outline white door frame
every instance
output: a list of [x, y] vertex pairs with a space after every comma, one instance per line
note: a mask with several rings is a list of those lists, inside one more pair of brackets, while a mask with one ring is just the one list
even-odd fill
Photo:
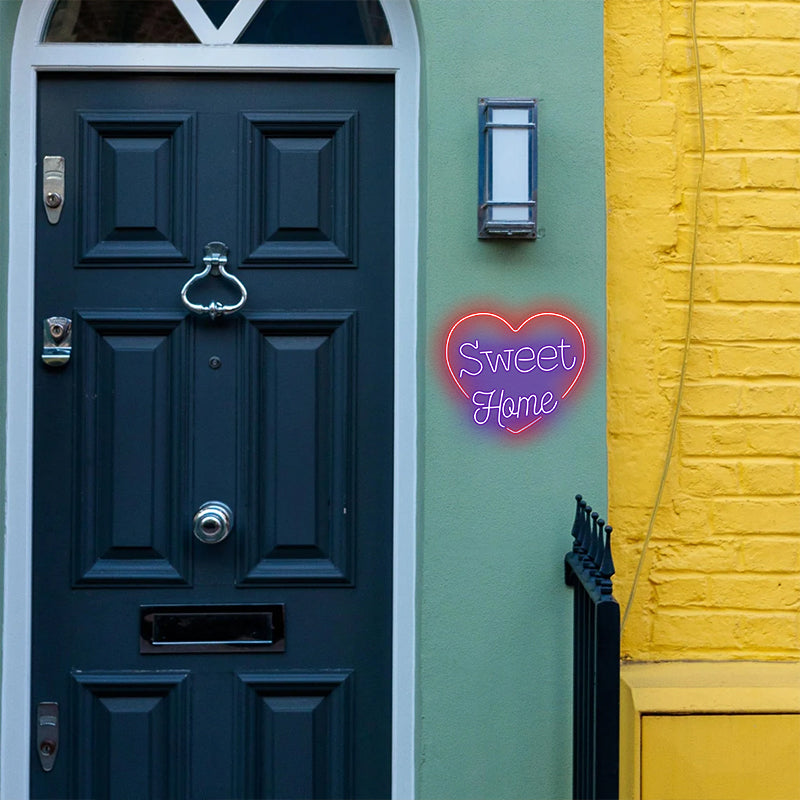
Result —
[[[30, 693], [32, 522], [33, 376], [37, 322], [33, 317], [35, 234], [34, 216], [41, 198], [36, 186], [36, 93], [38, 72], [101, 69], [105, 71], [178, 71], [365, 73], [394, 74], [395, 84], [395, 254], [394, 518], [392, 796], [398, 800], [414, 797], [416, 514], [417, 464], [417, 339], [419, 42], [409, 0], [382, 0], [393, 38], [393, 46], [289, 46], [214, 44], [178, 45], [38, 44], [52, 0], [22, 0], [12, 55], [9, 184], [9, 243], [5, 542], [3, 595], [2, 688], [0, 711], [0, 798], [28, 798], [31, 725]], [[175, 0], [183, 9], [186, 0]]]

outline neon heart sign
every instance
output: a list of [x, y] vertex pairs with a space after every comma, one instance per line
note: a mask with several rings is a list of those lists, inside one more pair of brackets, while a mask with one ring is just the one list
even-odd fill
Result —
[[499, 430], [518, 435], [530, 430], [541, 421], [558, 414], [566, 397], [573, 391], [585, 367], [587, 354], [585, 337], [579, 325], [570, 317], [558, 312], [546, 311], [530, 315], [516, 327], [499, 314], [492, 312], [477, 312], [464, 315], [450, 328], [445, 345], [445, 356], [449, 375], [468, 403], [473, 422], [481, 428]]

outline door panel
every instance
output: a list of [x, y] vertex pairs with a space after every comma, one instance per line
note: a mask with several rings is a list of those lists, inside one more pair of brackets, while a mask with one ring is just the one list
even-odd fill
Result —
[[[67, 191], [61, 222], [50, 226], [41, 208], [37, 224], [37, 318], [62, 314], [73, 319], [73, 353], [66, 367], [35, 369], [33, 704], [57, 701], [63, 730], [54, 770], [42, 771], [32, 742], [31, 797], [154, 798], [388, 797], [390, 790], [393, 375], [393, 85], [389, 78], [97, 75], [42, 75], [39, 100], [39, 154], [66, 157]], [[285, 611], [285, 649], [230, 647], [139, 647], [141, 609], [210, 608], [281, 603]], [[180, 300], [181, 286], [202, 267], [203, 246], [221, 240], [230, 247], [228, 268], [247, 285], [248, 301], [239, 314], [214, 320], [188, 312]], [[232, 533], [221, 543], [205, 544], [192, 535], [193, 515], [205, 501], [228, 503], [234, 516]], [[236, 302], [235, 286], [209, 276], [190, 289], [193, 303]]]
[[74, 676], [74, 697], [76, 768], [76, 795], [84, 798], [107, 797], [113, 800], [136, 800], [149, 797], [177, 798], [186, 796], [186, 753], [188, 712], [187, 693], [188, 673], [145, 675], [133, 673], [111, 673]]
[[354, 226], [356, 219], [355, 165], [358, 118], [356, 113], [317, 113], [242, 114], [242, 127], [244, 162], [243, 167], [246, 214], [243, 218], [243, 236], [248, 254], [242, 261], [243, 266], [258, 264], [279, 266], [312, 262], [317, 265], [354, 266]]
[[187, 500], [181, 490], [187, 466], [191, 387], [185, 370], [190, 349], [192, 327], [183, 315], [115, 316], [109, 312], [73, 315], [73, 336], [76, 343], [75, 366], [76, 389], [74, 429], [75, 452], [74, 469], [82, 490], [77, 499], [74, 544], [75, 583], [187, 583], [190, 576], [188, 543], [183, 535], [181, 510]]
[[245, 741], [256, 742], [255, 751], [265, 754], [262, 759], [246, 759], [242, 772], [245, 778], [243, 797], [350, 797], [352, 789], [351, 761], [353, 745], [351, 703], [351, 676], [347, 673], [328, 674], [238, 675], [245, 697], [242, 733]]
[[77, 206], [80, 235], [79, 263], [83, 265], [128, 265], [138, 267], [148, 264], [189, 264], [193, 237], [195, 174], [195, 118], [193, 114], [137, 112], [80, 113], [78, 117], [78, 156], [80, 160], [81, 183]]
[[249, 393], [248, 420], [253, 433], [247, 453], [247, 507], [253, 509], [260, 537], [240, 540], [243, 568], [240, 580], [249, 583], [279, 582], [330, 583], [351, 583], [355, 513], [351, 501], [354, 496], [355, 415], [354, 400], [356, 327], [354, 312], [346, 311], [335, 314], [272, 315], [256, 319], [250, 316], [246, 333], [250, 368], [246, 371]]

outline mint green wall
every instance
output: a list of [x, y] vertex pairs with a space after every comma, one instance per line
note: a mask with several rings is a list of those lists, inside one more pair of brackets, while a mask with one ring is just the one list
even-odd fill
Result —
[[[418, 621], [418, 794], [419, 798], [559, 798], [571, 795], [571, 591], [563, 585], [563, 556], [569, 546], [574, 494], [579, 491], [604, 507], [606, 491], [604, 356], [605, 298], [602, 1], [598, 0], [419, 0], [415, 5], [422, 51], [421, 177], [421, 387]], [[591, 324], [588, 342], [595, 366], [586, 388], [556, 428], [512, 446], [468, 431], [443, 387], [440, 358], [443, 322], [454, 310], [486, 308], [494, 301], [524, 310], [547, 308], [549, 297], [579, 311]], [[539, 97], [539, 220], [547, 235], [537, 242], [481, 242], [476, 239], [477, 101], [480, 96]]]

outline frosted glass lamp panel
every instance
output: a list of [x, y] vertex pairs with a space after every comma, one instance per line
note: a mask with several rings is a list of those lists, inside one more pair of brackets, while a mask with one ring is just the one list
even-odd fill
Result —
[[524, 127], [516, 128], [494, 127], [490, 128], [491, 144], [491, 163], [490, 170], [491, 190], [490, 194], [493, 202], [508, 203], [521, 202], [519, 206], [511, 205], [491, 206], [489, 220], [494, 221], [527, 221], [531, 218], [528, 203], [530, 196], [530, 131], [527, 127], [530, 123], [530, 113], [528, 109], [494, 108], [491, 113], [491, 122], [495, 125], [519, 125]]

